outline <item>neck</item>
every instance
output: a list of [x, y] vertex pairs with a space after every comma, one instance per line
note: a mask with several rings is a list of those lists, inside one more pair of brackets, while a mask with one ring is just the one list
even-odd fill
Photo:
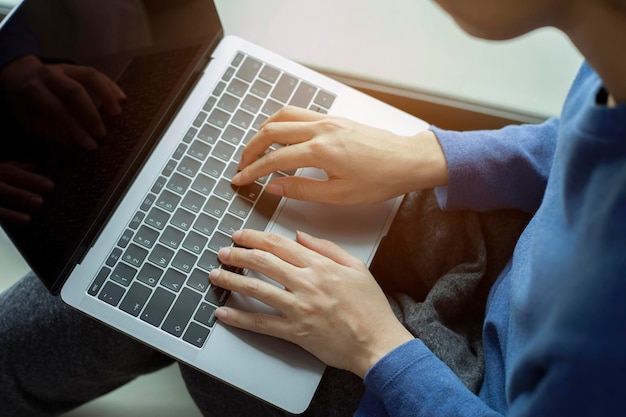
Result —
[[605, 1], [592, 0], [588, 1], [578, 1], [559, 27], [567, 34], [586, 59], [602, 79], [605, 87], [616, 103], [626, 103], [626, 54], [624, 54], [624, 47], [626, 43], [626, 2], [620, 1]]

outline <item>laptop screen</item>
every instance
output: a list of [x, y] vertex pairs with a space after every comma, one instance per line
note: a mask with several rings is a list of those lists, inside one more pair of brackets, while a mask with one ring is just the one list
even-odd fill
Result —
[[[3, 95], [2, 113], [4, 132], [0, 147], [0, 162], [18, 162], [51, 179], [55, 189], [45, 193], [43, 207], [28, 212], [32, 220], [27, 224], [15, 224], [4, 221], [2, 226], [30, 265], [53, 293], [57, 292], [75, 263], [79, 261], [140, 166], [198, 75], [223, 33], [213, 2], [204, 0], [25, 0], [9, 17], [0, 30], [0, 78], [4, 80]], [[61, 104], [71, 121], [90, 129], [84, 109], [72, 104], [71, 93], [50, 78], [59, 68], [84, 87], [91, 100], [98, 109], [106, 129], [106, 136], [97, 139], [97, 150], [85, 150], [70, 141], [66, 119], [49, 117], [52, 113], [47, 106]], [[71, 72], [77, 67], [90, 67], [114, 81], [125, 93], [121, 114], [109, 115], [105, 110], [94, 85]], [[41, 79], [49, 97], [34, 94], [36, 84], [20, 83], [10, 80]], [[32, 64], [45, 66], [51, 71], [29, 72]], [[13, 202], [6, 198], [0, 201], [0, 207], [12, 208]]]

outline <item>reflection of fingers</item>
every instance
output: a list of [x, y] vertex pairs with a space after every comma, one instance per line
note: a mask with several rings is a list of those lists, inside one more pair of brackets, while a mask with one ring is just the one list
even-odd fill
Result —
[[32, 218], [28, 214], [17, 211], [4, 208], [0, 206], [0, 222], [7, 224], [28, 224]]
[[19, 188], [30, 190], [36, 193], [44, 193], [52, 191], [54, 188], [54, 183], [48, 178], [33, 171], [37, 168], [31, 164], [16, 164], [17, 169], [8, 175], [3, 175], [3, 177], [6, 181]]
[[0, 181], [0, 201], [5, 202], [5, 206], [17, 207], [27, 209], [35, 209], [40, 208], [43, 204], [43, 198], [39, 195], [30, 191], [15, 187]]
[[67, 74], [96, 95], [101, 100], [105, 113], [112, 115], [117, 115], [121, 113], [122, 109], [120, 103], [126, 97], [123, 91], [112, 81], [105, 75], [92, 68], [86, 67], [68, 66], [65, 70]]
[[[45, 82], [49, 89], [58, 96], [66, 110], [66, 118], [72, 119], [76, 125], [76, 121], [86, 129], [92, 137], [102, 138], [106, 133], [105, 127], [101, 117], [95, 104], [85, 89], [80, 83], [66, 75], [63, 69], [65, 67], [47, 67]], [[82, 143], [85, 138], [73, 136], [74, 139]], [[70, 129], [70, 133], [76, 132], [76, 129]]]
[[[45, 111], [44, 115], [48, 119], [51, 126], [53, 124], [61, 126], [60, 132], [67, 132], [68, 137], [82, 147], [86, 149], [94, 149], [98, 145], [68, 112], [65, 106], [53, 92], [47, 88], [41, 88], [34, 91], [34, 95], [33, 99], [37, 106]], [[66, 140], [58, 138], [63, 144]], [[51, 134], [55, 135], [56, 130]]]

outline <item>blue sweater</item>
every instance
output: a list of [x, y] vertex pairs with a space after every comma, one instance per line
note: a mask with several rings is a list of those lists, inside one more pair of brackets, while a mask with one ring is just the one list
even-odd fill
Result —
[[568, 416], [626, 416], [626, 105], [611, 109], [597, 102], [596, 97], [602, 89], [601, 80], [586, 63], [581, 69], [566, 100], [560, 120], [552, 119], [539, 126], [508, 127], [498, 131], [459, 133], [432, 128], [440, 140], [449, 165], [449, 186], [436, 190], [443, 209], [470, 208], [480, 210], [516, 208], [536, 213], [520, 238], [510, 262], [492, 288], [488, 301], [483, 333], [486, 366], [483, 384], [478, 395], [467, 390], [460, 380], [416, 338], [391, 352], [370, 369], [365, 378], [366, 392], [357, 412], [357, 416]]

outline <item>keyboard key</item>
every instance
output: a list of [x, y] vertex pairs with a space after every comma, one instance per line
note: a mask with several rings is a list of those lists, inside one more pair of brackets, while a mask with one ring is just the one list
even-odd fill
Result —
[[[265, 103], [261, 111], [265, 114], [265, 115], [270, 116], [277, 112], [279, 110], [284, 107], [284, 105], [274, 100], [270, 99], [268, 99]], [[257, 130], [260, 126], [259, 127], [255, 126], [257, 125], [256, 119], [254, 125], [253, 123], [253, 128]]]
[[142, 225], [135, 236], [133, 241], [147, 248], [151, 248], [157, 240], [159, 233], [153, 229], [146, 226]]
[[208, 113], [210, 113], [217, 101], [217, 99], [215, 96], [211, 96], [207, 101], [203, 107], [203, 110]]
[[255, 208], [251, 213], [243, 228], [248, 229], [252, 229], [264, 231], [268, 224], [281, 200], [281, 196], [277, 196], [267, 193], [263, 193], [260, 198]]
[[171, 223], [176, 226], [186, 231], [190, 228], [192, 224], [195, 219], [195, 215], [186, 210], [179, 207], [172, 218]]
[[235, 217], [230, 214], [226, 214], [220, 223], [218, 229], [231, 236], [235, 231], [240, 230], [243, 224], [242, 220]]
[[150, 288], [144, 285], [134, 281], [127, 294], [120, 305], [120, 309], [136, 317], [138, 316], [145, 305], [148, 299], [152, 292]]
[[228, 166], [226, 170], [224, 172], [224, 177], [225, 177], [230, 180], [237, 174], [238, 170], [238, 163], [236, 162], [231, 162]]
[[171, 311], [163, 324], [162, 329], [175, 336], [180, 337], [190, 320], [197, 306], [201, 299], [201, 295], [190, 289], [184, 288], [179, 297], [174, 304]]
[[283, 74], [278, 81], [271, 94], [271, 97], [283, 103], [287, 103], [298, 82], [297, 79], [287, 74]]
[[[235, 114], [232, 120], [232, 124], [240, 128], [245, 130], [249, 128], [254, 118], [253, 115], [242, 110], [238, 110]], [[244, 132], [241, 132], [239, 139], [242, 137]]]
[[185, 143], [189, 143], [195, 138], [196, 134], [198, 131], [196, 128], [192, 127], [187, 131], [187, 132], [183, 138], [183, 142]]
[[225, 81], [229, 81], [235, 73], [235, 68], [231, 67], [227, 68], [227, 69], [222, 77], [223, 80]]
[[168, 182], [166, 188], [182, 196], [188, 188], [192, 180], [178, 173], [174, 173]]
[[209, 285], [208, 273], [203, 271], [199, 269], [195, 269], [190, 275], [186, 283], [186, 285], [199, 291], [203, 293], [206, 291], [210, 284]]
[[[180, 201], [181, 197], [165, 189], [158, 197], [155, 205], [171, 213], [176, 207]], [[177, 185], [173, 184], [171, 185], [174, 187]]]
[[208, 238], [199, 234], [195, 232], [191, 231], [187, 236], [183, 243], [183, 247], [188, 250], [199, 255], [203, 250], [208, 242]]
[[207, 117], [207, 113], [203, 111], [201, 111], [197, 116], [193, 123], [192, 123], [194, 127], [198, 128], [202, 126]]
[[243, 60], [244, 56], [241, 52], [238, 52], [231, 64], [232, 66], [237, 67], [240, 65]]
[[203, 210], [208, 213], [219, 218], [226, 210], [228, 203], [221, 199], [215, 196], [211, 196], [207, 202]]
[[137, 272], [137, 270], [128, 265], [124, 263], [118, 263], [113, 271], [111, 275], [111, 279], [116, 282], [126, 287], [130, 285], [130, 284]]
[[220, 263], [216, 253], [212, 251], [206, 250], [201, 257], [198, 262], [198, 267], [204, 269], [207, 273], [214, 269], [219, 267]]
[[214, 148], [211, 154], [216, 157], [225, 161], [229, 161], [234, 153], [236, 148], [223, 141], [219, 141]]
[[163, 232], [160, 237], [159, 242], [173, 249], [177, 249], [181, 245], [184, 238], [184, 233], [181, 231], [171, 226], [167, 226], [167, 228]]
[[[245, 133], [244, 131], [233, 125], [229, 125], [224, 132], [222, 136], [223, 139], [233, 145], [238, 145], [241, 141]], [[247, 129], [249, 124], [252, 122], [253, 116], [241, 111], [239, 111], [233, 119], [233, 123], [242, 128]], [[238, 123], [236, 122], [238, 117], [240, 118]], [[217, 148], [220, 144], [218, 142]], [[241, 114], [245, 114], [242, 117]]]
[[174, 301], [175, 295], [168, 291], [162, 288], [157, 288], [156, 290], [150, 299], [145, 309], [141, 315], [141, 320], [145, 321], [155, 326], [159, 326], [165, 316], [171, 305]]
[[150, 195], [146, 196], [140, 207], [141, 211], [148, 211], [151, 206], [153, 205], [156, 200], [156, 195], [152, 194], [148, 194]]
[[182, 206], [195, 213], [199, 212], [203, 205], [205, 201], [204, 197], [194, 192], [189, 191], [185, 196], [181, 204]]
[[193, 177], [198, 173], [200, 169], [202, 164], [196, 160], [186, 156], [181, 160], [177, 168], [177, 171], [188, 176]]
[[151, 187], [151, 192], [155, 194], [159, 194], [165, 185], [167, 181], [168, 180], [164, 177], [159, 177], [156, 181], [152, 188]]
[[141, 212], [137, 212], [132, 218], [130, 223], [129, 224], [129, 228], [133, 230], [136, 230], [139, 226], [143, 220], [145, 216], [145, 214]]
[[[107, 257], [106, 265], [113, 267], [118, 262], [121, 257], [123, 251], [119, 248], [114, 248], [108, 258]], [[126, 247], [127, 243], [126, 244], [124, 247]], [[126, 231], [125, 234], [126, 236]]]
[[210, 333], [210, 330], [193, 322], [190, 324], [183, 337], [183, 340], [199, 348], [201, 348], [208, 337]]
[[186, 145], [181, 143], [182, 144], [179, 144], [174, 153], [171, 157], [175, 160], [180, 160], [181, 157], [185, 154], [187, 147]]
[[148, 254], [147, 250], [138, 246], [134, 244], [130, 244], [123, 256], [122, 259], [132, 265], [139, 267], [143, 262]]
[[250, 89], [251, 93], [264, 99], [265, 98], [267, 97], [271, 89], [271, 85], [259, 80], [255, 81]]
[[225, 89], [226, 87], [226, 83], [222, 81], [220, 81], [213, 91], [213, 93], [212, 94], [216, 96], [220, 96]]
[[232, 242], [231, 237], [218, 232], [215, 232], [208, 245], [209, 248], [218, 253], [221, 248], [230, 246]]
[[232, 79], [227, 88], [227, 91], [231, 94], [241, 98], [244, 96], [248, 88], [248, 84], [240, 80], [236, 79]]
[[271, 84], [273, 84], [277, 81], [280, 74], [280, 71], [268, 65], [265, 65], [259, 75], [259, 78], [263, 79]]
[[215, 180], [204, 175], [201, 174], [196, 177], [191, 187], [192, 189], [201, 193], [202, 194], [207, 195], [211, 192], [216, 182]]
[[291, 105], [303, 108], [307, 108], [317, 90], [317, 88], [307, 83], [302, 82], [298, 87], [289, 103]]
[[215, 178], [219, 178], [224, 170], [226, 165], [225, 162], [219, 160], [211, 156], [203, 166], [201, 170], [205, 173]]
[[246, 218], [251, 211], [253, 206], [253, 203], [238, 196], [233, 200], [233, 201], [228, 209], [229, 212], [234, 214], [242, 218]]
[[220, 99], [217, 104], [218, 106], [219, 107], [227, 112], [232, 113], [237, 109], [241, 100], [240, 99], [228, 94], [224, 94]]
[[142, 282], [152, 287], [156, 286], [160, 279], [163, 273], [163, 270], [151, 264], [146, 263], [139, 272], [137, 279]]
[[202, 161], [206, 159], [209, 154], [211, 147], [207, 144], [198, 140], [193, 142], [188, 151], [188, 154]]
[[166, 272], [161, 281], [160, 284], [167, 288], [168, 288], [176, 292], [179, 292], [183, 285], [186, 279], [185, 275], [180, 272], [170, 268]]
[[125, 292], [124, 288], [110, 281], [104, 285], [104, 286], [98, 298], [103, 301], [113, 306], [117, 306]]
[[197, 256], [190, 253], [184, 250], [179, 250], [172, 261], [172, 266], [180, 270], [185, 273], [190, 273], [197, 259]]
[[209, 327], [213, 327], [217, 319], [215, 315], [216, 308], [211, 305], [206, 303], [202, 303], [195, 315], [194, 320]]
[[174, 160], [172, 159], [168, 161], [166, 165], [163, 169], [161, 173], [163, 176], [168, 177], [169, 177], [174, 170], [175, 170], [177, 162]]
[[170, 215], [159, 208], [153, 207], [146, 217], [145, 222], [161, 231], [167, 223], [169, 219]]
[[236, 189], [229, 181], [223, 179], [220, 180], [215, 188], [214, 194], [225, 199], [230, 201], [233, 197], [235, 195]]
[[262, 65], [260, 62], [248, 56], [243, 62], [236, 74], [237, 77], [242, 79], [248, 82], [254, 80]]
[[262, 105], [262, 100], [251, 95], [247, 95], [243, 102], [241, 106], [243, 109], [255, 114], [259, 111]]
[[98, 292], [102, 286], [111, 271], [112, 270], [106, 267], [102, 267], [101, 269], [94, 280], [89, 288], [88, 293], [89, 294], [93, 296], [97, 295]]
[[255, 183], [251, 183], [241, 187], [237, 191], [238, 194], [254, 202], [258, 198], [261, 193], [262, 189], [261, 185]]
[[148, 259], [159, 267], [164, 268], [168, 265], [173, 256], [174, 252], [164, 246], [157, 244], [152, 251]]
[[198, 134], [199, 139], [210, 144], [214, 144], [219, 138], [221, 131], [217, 128], [209, 124], [205, 124], [202, 128]]
[[214, 231], [217, 226], [218, 221], [212, 217], [205, 214], [200, 214], [196, 220], [193, 227], [195, 230], [209, 237]]
[[205, 301], [209, 302], [217, 306], [224, 306], [230, 294], [230, 291], [225, 290], [219, 287], [212, 285], [209, 290], [205, 297]]
[[322, 107], [326, 109], [329, 109], [334, 101], [335, 97], [334, 95], [325, 91], [321, 90], [320, 90], [314, 100], [314, 104], [315, 103]]

